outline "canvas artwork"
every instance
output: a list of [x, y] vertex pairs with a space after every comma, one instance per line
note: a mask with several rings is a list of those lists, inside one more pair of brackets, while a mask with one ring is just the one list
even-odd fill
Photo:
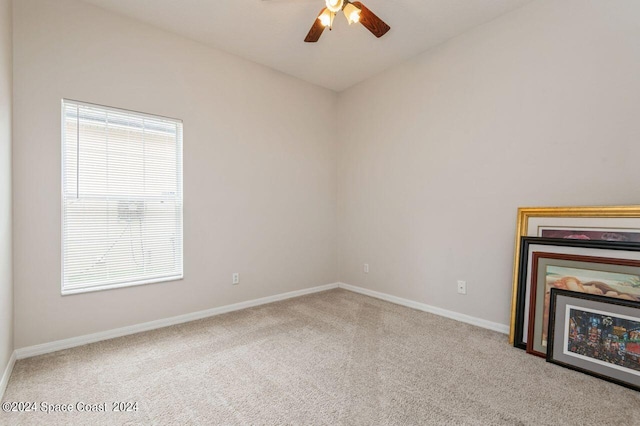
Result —
[[551, 265], [547, 265], [545, 269], [545, 277], [546, 283], [543, 316], [542, 345], [546, 348], [549, 324], [550, 300], [550, 292], [552, 288], [564, 289], [576, 292], [598, 295], [633, 301], [640, 302], [640, 276], [636, 275], [578, 268]]
[[640, 232], [636, 231], [621, 230], [615, 229], [606, 229], [596, 230], [575, 228], [577, 229], [565, 228], [541, 228], [539, 231], [540, 236], [547, 238], [556, 238], [567, 239], [588, 240], [611, 241], [640, 242]]
[[563, 350], [564, 354], [620, 370], [632, 374], [640, 376], [640, 322], [629, 317], [613, 315], [610, 313], [567, 305], [565, 324], [567, 331]]

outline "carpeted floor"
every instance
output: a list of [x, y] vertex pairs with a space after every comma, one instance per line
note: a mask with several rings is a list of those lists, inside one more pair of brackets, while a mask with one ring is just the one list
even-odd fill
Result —
[[[640, 425], [640, 393], [551, 364], [509, 346], [504, 335], [342, 290], [334, 290], [277, 303], [18, 361], [3, 400], [52, 404], [73, 404], [73, 413], [0, 413], [0, 424], [277, 424], [376, 425], [382, 424], [521, 425]], [[76, 403], [106, 404], [107, 413], [76, 412]], [[113, 402], [137, 402], [137, 412], [111, 412]]]

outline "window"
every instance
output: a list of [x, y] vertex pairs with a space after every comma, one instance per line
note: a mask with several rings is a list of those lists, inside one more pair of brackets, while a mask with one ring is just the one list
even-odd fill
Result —
[[69, 294], [180, 279], [183, 275], [182, 121], [68, 100], [62, 100], [62, 294]]

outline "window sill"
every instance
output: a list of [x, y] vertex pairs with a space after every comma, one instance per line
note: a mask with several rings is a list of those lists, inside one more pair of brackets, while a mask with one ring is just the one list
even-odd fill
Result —
[[155, 279], [144, 280], [140, 281], [120, 283], [86, 287], [80, 287], [61, 290], [61, 295], [63, 296], [108, 290], [120, 288], [124, 288], [159, 283], [173, 281], [179, 281], [183, 280], [184, 276], [183, 274], [179, 275]]

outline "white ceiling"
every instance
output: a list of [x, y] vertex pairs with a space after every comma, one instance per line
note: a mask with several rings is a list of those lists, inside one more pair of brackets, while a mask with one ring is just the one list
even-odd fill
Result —
[[343, 90], [394, 65], [410, 58], [438, 44], [521, 6], [533, 0], [361, 0], [363, 4], [391, 26], [391, 30], [379, 40], [359, 24], [349, 27], [343, 15], [336, 16], [332, 32], [325, 30], [318, 43], [304, 43], [303, 40], [317, 15], [324, 6], [324, 0], [84, 0], [101, 7], [157, 26], [338, 92]]

